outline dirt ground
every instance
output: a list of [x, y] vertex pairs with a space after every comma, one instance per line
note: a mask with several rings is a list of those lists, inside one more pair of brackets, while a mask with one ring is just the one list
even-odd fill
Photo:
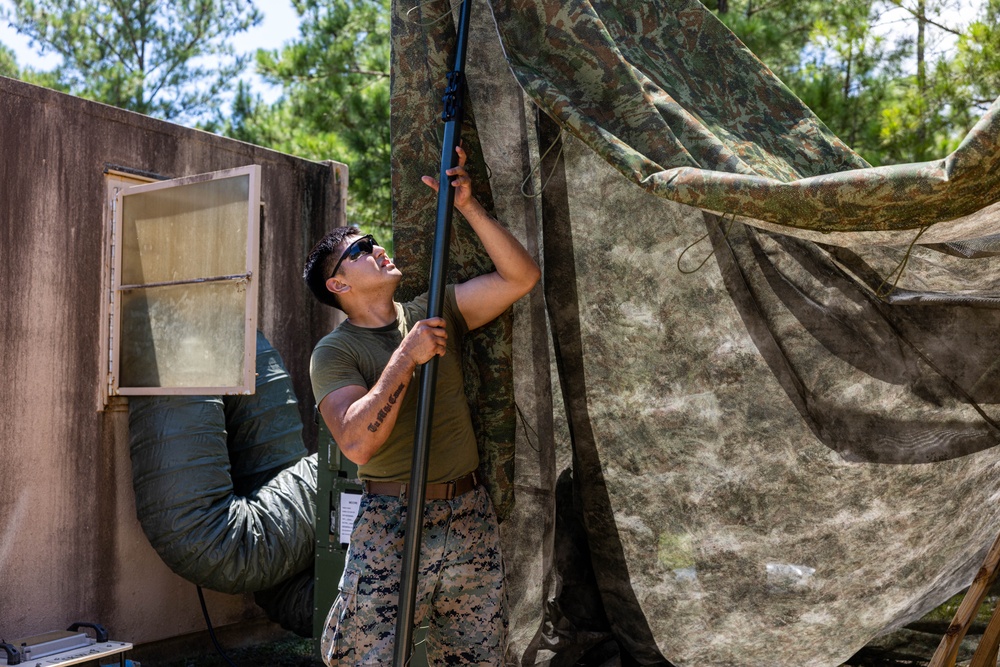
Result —
[[[933, 654], [963, 597], [959, 594], [919, 621], [871, 642], [841, 667], [923, 667]], [[300, 638], [290, 634], [257, 644], [228, 648], [225, 636], [219, 641], [230, 662], [209, 646], [203, 652], [174, 660], [136, 655], [134, 659], [144, 667], [325, 667], [315, 656], [315, 645], [311, 639]], [[995, 588], [984, 602], [970, 633], [963, 643], [958, 664], [968, 664], [994, 608], [1000, 599]], [[598, 667], [630, 667], [627, 665], [602, 665]]]
[[234, 648], [222, 647], [232, 664], [228, 662], [216, 651], [190, 656], [179, 660], [165, 661], [149, 658], [141, 660], [142, 667], [324, 667], [323, 663], [314, 656], [314, 641], [293, 636], [256, 645]]

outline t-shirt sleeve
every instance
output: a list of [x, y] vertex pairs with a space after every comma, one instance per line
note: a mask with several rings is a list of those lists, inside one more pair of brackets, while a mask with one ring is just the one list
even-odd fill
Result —
[[[455, 284], [448, 284], [445, 288], [442, 315], [451, 330], [455, 332], [459, 337], [463, 336], [469, 331], [464, 317], [458, 307], [455, 295]], [[426, 318], [429, 295], [424, 292], [405, 305], [414, 321]]]
[[330, 393], [343, 387], [356, 385], [368, 389], [367, 384], [358, 366], [356, 358], [346, 346], [340, 345], [335, 341], [322, 341], [314, 350], [310, 362], [310, 376], [315, 400], [317, 405]]
[[446, 288], [443, 310], [444, 318], [452, 323], [458, 335], [462, 336], [468, 332], [468, 328], [464, 317], [458, 307], [455, 295], [455, 284], [448, 284]]

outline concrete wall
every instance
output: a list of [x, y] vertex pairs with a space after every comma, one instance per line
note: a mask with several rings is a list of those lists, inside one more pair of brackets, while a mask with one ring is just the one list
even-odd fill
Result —
[[[114, 638], [141, 644], [205, 629], [194, 586], [171, 573], [150, 547], [135, 516], [128, 445], [127, 407], [121, 399], [105, 411], [97, 410], [102, 295], [105, 170], [111, 165], [176, 177], [252, 164], [262, 165], [260, 328], [281, 353], [293, 379], [305, 420], [307, 445], [316, 448], [307, 362], [314, 341], [331, 328], [333, 310], [316, 305], [299, 277], [306, 252], [325, 230], [342, 220], [347, 170], [335, 163], [315, 163], [0, 77], [0, 304], [0, 403], [4, 411], [0, 424], [0, 636], [10, 640], [84, 620], [105, 623]], [[249, 597], [207, 593], [213, 622], [221, 626], [262, 615]]]

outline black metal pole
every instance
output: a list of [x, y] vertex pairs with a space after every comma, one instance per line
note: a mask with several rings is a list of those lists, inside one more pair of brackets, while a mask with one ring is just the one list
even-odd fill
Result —
[[[393, 663], [395, 667], [406, 667], [411, 654], [420, 550], [434, 402], [439, 357], [434, 357], [421, 368], [412, 465], [409, 484], [407, 488], [407, 517], [395, 638]], [[445, 122], [440, 164], [437, 214], [428, 299], [427, 318], [441, 317], [443, 309], [450, 234], [455, 192], [447, 171], [457, 165], [458, 159], [455, 150], [459, 144], [464, 113], [463, 104], [465, 85], [464, 75], [471, 0], [464, 0], [461, 7], [452, 72], [448, 73], [442, 118]]]

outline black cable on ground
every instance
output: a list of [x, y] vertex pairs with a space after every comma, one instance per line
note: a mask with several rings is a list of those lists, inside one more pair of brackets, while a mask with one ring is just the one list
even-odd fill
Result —
[[196, 586], [201, 607], [206, 623], [208, 632], [211, 640], [216, 650], [226, 663], [231, 667], [236, 667], [223, 650], [216, 637], [214, 631], [209, 615], [201, 586]]

